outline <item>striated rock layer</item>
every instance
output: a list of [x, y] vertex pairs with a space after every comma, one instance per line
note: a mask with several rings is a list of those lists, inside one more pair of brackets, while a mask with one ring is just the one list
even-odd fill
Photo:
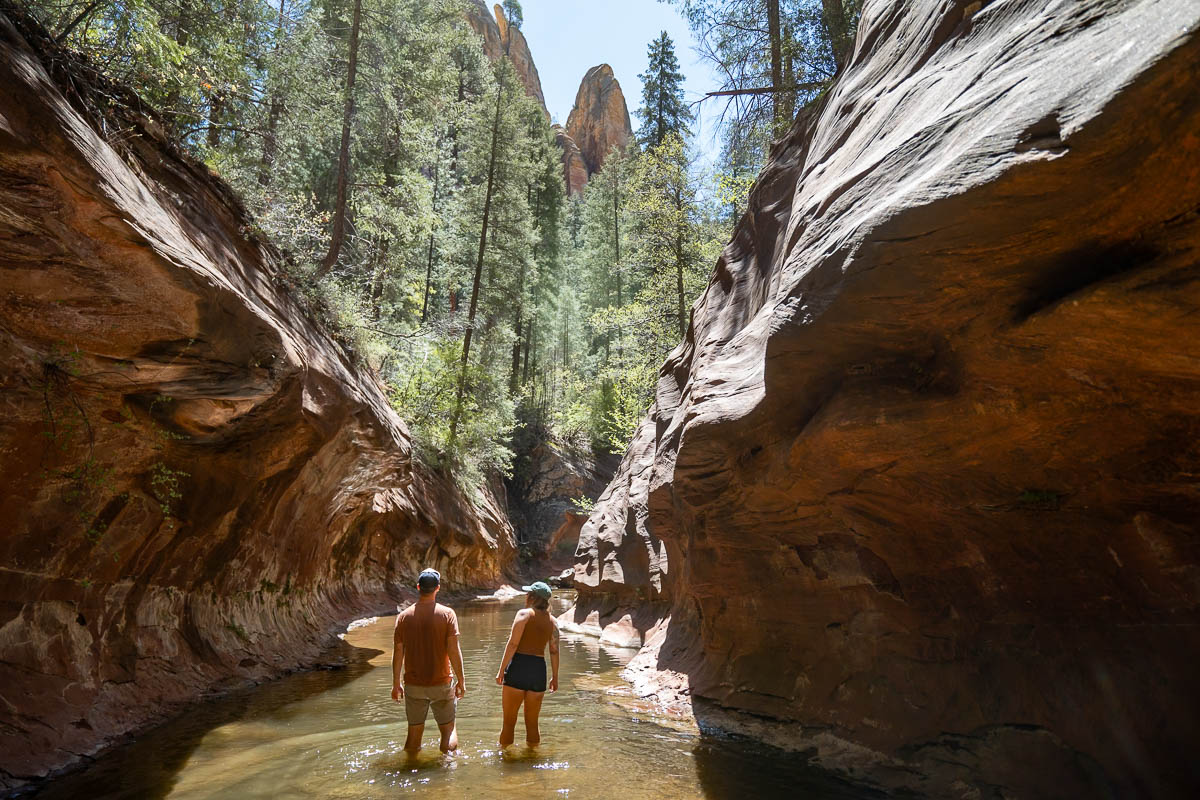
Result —
[[566, 134], [579, 150], [589, 177], [600, 170], [612, 148], [625, 148], [633, 136], [629, 114], [621, 87], [608, 64], [602, 64], [589, 69], [580, 83], [574, 106], [568, 116]]
[[632, 669], [644, 691], [690, 692], [698, 711], [730, 709], [755, 715], [719, 718], [869, 780], [941, 797], [1196, 796], [1200, 695], [1194, 668], [1200, 658], [1200, 275], [1200, 6], [1180, 0], [1080, 0], [1070, 3], [867, 0], [851, 65], [776, 147], [680, 345], [662, 368], [654, 406], [582, 534], [574, 582], [582, 595], [571, 621], [637, 629], [648, 643]]
[[[310, 320], [288, 291], [272, 250], [247, 236], [248, 221], [227, 188], [198, 164], [169, 151], [153, 118], [114, 109], [104, 118], [78, 110], [121, 93], [111, 86], [92, 92], [85, 69], [56, 52], [57, 77], [50, 77], [37, 54], [54, 51], [34, 29], [20, 32], [0, 10], [0, 328], [0, 654], [0, 790], [73, 764], [117, 737], [204, 693], [269, 677], [314, 661], [348, 619], [390, 606], [427, 562], [443, 569], [449, 588], [495, 584], [515, 549], [504, 511], [487, 492], [477, 509], [446, 478], [426, 472], [410, 458], [409, 436], [374, 381]], [[58, 86], [71, 85], [71, 103]]]

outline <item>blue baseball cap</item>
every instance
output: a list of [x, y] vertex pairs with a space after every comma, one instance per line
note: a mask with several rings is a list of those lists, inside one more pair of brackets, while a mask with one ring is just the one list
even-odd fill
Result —
[[522, 591], [534, 594], [544, 599], [549, 599], [552, 594], [551, 587], [546, 583], [542, 581], [538, 581], [526, 586], [522, 586]]
[[418, 578], [418, 587], [423, 591], [428, 591], [439, 586], [441, 577], [439, 572], [432, 568], [426, 568], [420, 574]]

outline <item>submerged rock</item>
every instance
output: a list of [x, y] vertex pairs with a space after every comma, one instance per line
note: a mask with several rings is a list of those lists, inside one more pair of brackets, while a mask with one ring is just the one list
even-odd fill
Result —
[[867, 781], [939, 796], [1195, 796], [1200, 699], [1194, 674], [1200, 651], [1200, 556], [1196, 475], [1200, 475], [1200, 215], [1200, 6], [1183, 2], [1090, 0], [1068, 3], [866, 2], [851, 65], [776, 147], [680, 343], [660, 372], [655, 404], [581, 534], [572, 621], [604, 627], [631, 614], [649, 645], [634, 663], [649, 692], [653, 674], [723, 720]]
[[165, 143], [154, 118], [122, 108], [120, 89], [102, 84], [26, 22], [0, 15], [0, 355], [5, 367], [0, 377], [0, 698], [0, 790], [78, 762], [121, 735], [207, 693], [271, 677], [313, 662], [347, 621], [395, 605], [426, 563], [440, 568], [450, 588], [496, 584], [515, 551], [505, 512], [486, 487], [477, 508], [444, 476], [426, 471], [412, 458], [409, 436], [370, 372], [357, 366], [297, 302], [271, 248], [261, 243], [228, 187]]

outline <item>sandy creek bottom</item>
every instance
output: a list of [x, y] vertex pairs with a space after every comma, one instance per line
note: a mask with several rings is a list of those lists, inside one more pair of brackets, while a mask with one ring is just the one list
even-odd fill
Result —
[[86, 769], [44, 785], [37, 800], [120, 798], [387, 798], [409, 794], [429, 798], [563, 798], [633, 800], [675, 798], [865, 798], [879, 795], [851, 788], [804, 767], [801, 758], [731, 737], [701, 735], [692, 724], [660, 716], [631, 698], [618, 672], [635, 651], [605, 647], [590, 637], [567, 637], [563, 643], [559, 693], [546, 695], [541, 717], [542, 745], [535, 749], [523, 747], [523, 723], [517, 722], [517, 745], [502, 753], [497, 750], [501, 690], [493, 681], [518, 601], [462, 603], [458, 606], [468, 690], [458, 709], [459, 753], [445, 758], [437, 751], [436, 726], [427, 724], [424, 749], [412, 760], [401, 750], [406, 730], [403, 706], [391, 701], [389, 664], [394, 617], [383, 617], [351, 629], [344, 638], [352, 645], [384, 651], [373, 659], [341, 669], [298, 673], [228, 697], [196, 706], [180, 717], [103, 756]]

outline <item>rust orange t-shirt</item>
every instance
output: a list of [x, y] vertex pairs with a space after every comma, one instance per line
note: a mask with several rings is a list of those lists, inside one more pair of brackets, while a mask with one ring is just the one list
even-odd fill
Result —
[[440, 686], [450, 683], [451, 673], [448, 651], [450, 637], [459, 635], [459, 628], [455, 612], [446, 606], [433, 603], [415, 603], [400, 613], [398, 623], [399, 636], [404, 648], [404, 684], [416, 686]]

